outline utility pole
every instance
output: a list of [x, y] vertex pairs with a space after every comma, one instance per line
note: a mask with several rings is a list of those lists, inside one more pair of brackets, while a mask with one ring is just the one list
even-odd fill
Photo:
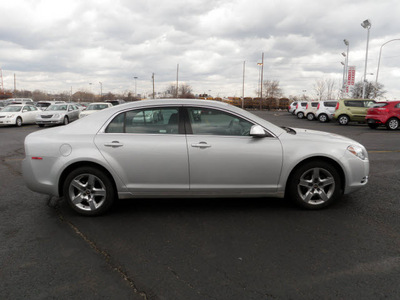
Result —
[[262, 106], [263, 92], [263, 73], [264, 57], [264, 53], [262, 53], [262, 57], [261, 70], [261, 93], [260, 97], [261, 95], [260, 100], [260, 111], [262, 110]]
[[243, 78], [242, 93], [242, 110], [244, 107], [244, 93], [245, 77], [245, 60], [243, 63]]
[[154, 77], [154, 73], [152, 73], [152, 77], [153, 91], [153, 99], [155, 99], [155, 88]]
[[178, 98], [178, 80], [179, 68], [179, 64], [177, 64], [177, 68], [176, 83], [176, 98]]

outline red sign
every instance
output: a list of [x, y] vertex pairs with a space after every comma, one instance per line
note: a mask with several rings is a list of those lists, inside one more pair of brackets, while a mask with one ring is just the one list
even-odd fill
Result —
[[346, 91], [348, 94], [349, 90], [349, 86], [354, 86], [355, 84], [355, 77], [356, 67], [354, 66], [349, 66], [348, 69], [348, 75], [346, 87]]

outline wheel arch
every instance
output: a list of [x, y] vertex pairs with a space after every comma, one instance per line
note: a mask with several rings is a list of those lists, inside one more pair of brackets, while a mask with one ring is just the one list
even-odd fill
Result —
[[312, 161], [323, 161], [332, 165], [338, 172], [341, 179], [341, 187], [342, 191], [344, 191], [346, 182], [346, 179], [345, 174], [342, 167], [338, 162], [331, 158], [323, 156], [313, 156], [315, 157], [310, 157], [305, 159], [301, 161], [293, 167], [289, 174], [288, 178], [285, 184], [285, 195], [289, 194], [288, 193], [289, 181], [293, 180], [293, 176], [296, 170], [302, 166]]
[[118, 193], [117, 187], [113, 175], [103, 166], [97, 163], [89, 161], [80, 161], [72, 164], [65, 168], [61, 174], [58, 183], [58, 190], [60, 197], [63, 197], [63, 186], [66, 179], [69, 173], [75, 169], [83, 167], [92, 167], [97, 169], [103, 172], [108, 176], [112, 183], [114, 188], [115, 192]]

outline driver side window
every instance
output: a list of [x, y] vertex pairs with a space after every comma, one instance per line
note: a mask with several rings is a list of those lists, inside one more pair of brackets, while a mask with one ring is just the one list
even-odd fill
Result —
[[192, 129], [192, 133], [195, 135], [215, 135], [238, 136], [249, 136], [251, 127], [254, 125], [246, 120], [234, 115], [219, 110], [197, 107], [188, 108], [189, 118]]

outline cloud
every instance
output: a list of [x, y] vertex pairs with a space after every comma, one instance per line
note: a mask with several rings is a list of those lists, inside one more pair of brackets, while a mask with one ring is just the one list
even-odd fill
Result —
[[[264, 79], [277, 79], [287, 95], [301, 94], [303, 90], [311, 90], [316, 79], [331, 78], [337, 81], [339, 87], [343, 69], [340, 63], [343, 58], [340, 53], [346, 50], [343, 39], [350, 40], [349, 64], [357, 66], [357, 79], [361, 79], [364, 68], [367, 31], [359, 25], [364, 19], [371, 18], [370, 44], [368, 66], [368, 73], [376, 73], [379, 50], [383, 43], [398, 36], [399, 21], [396, 14], [399, 10], [400, 4], [394, 0], [376, 1], [340, 1], [282, 0], [278, 1], [244, 0], [173, 0], [168, 2], [158, 1], [101, 0], [79, 1], [43, 0], [39, 1], [15, 0], [2, 3], [2, 25], [0, 29], [0, 66], [3, 71], [5, 87], [9, 89], [13, 86], [13, 73], [21, 82], [17, 86], [26, 89], [59, 90], [88, 88], [89, 83], [103, 82], [104, 91], [118, 92], [133, 89], [133, 76], [138, 77], [137, 86], [141, 93], [152, 89], [151, 76], [155, 72], [156, 86], [161, 89], [176, 80], [176, 68], [179, 63], [179, 79], [190, 84], [195, 92], [207, 91], [224, 96], [241, 95], [243, 61], [246, 61], [246, 93], [254, 97], [258, 85], [259, 71], [257, 63], [261, 61], [261, 52], [265, 54]], [[400, 59], [397, 55], [400, 44], [394, 42], [385, 46], [379, 78], [388, 92], [388, 98], [400, 97], [399, 79]]]

